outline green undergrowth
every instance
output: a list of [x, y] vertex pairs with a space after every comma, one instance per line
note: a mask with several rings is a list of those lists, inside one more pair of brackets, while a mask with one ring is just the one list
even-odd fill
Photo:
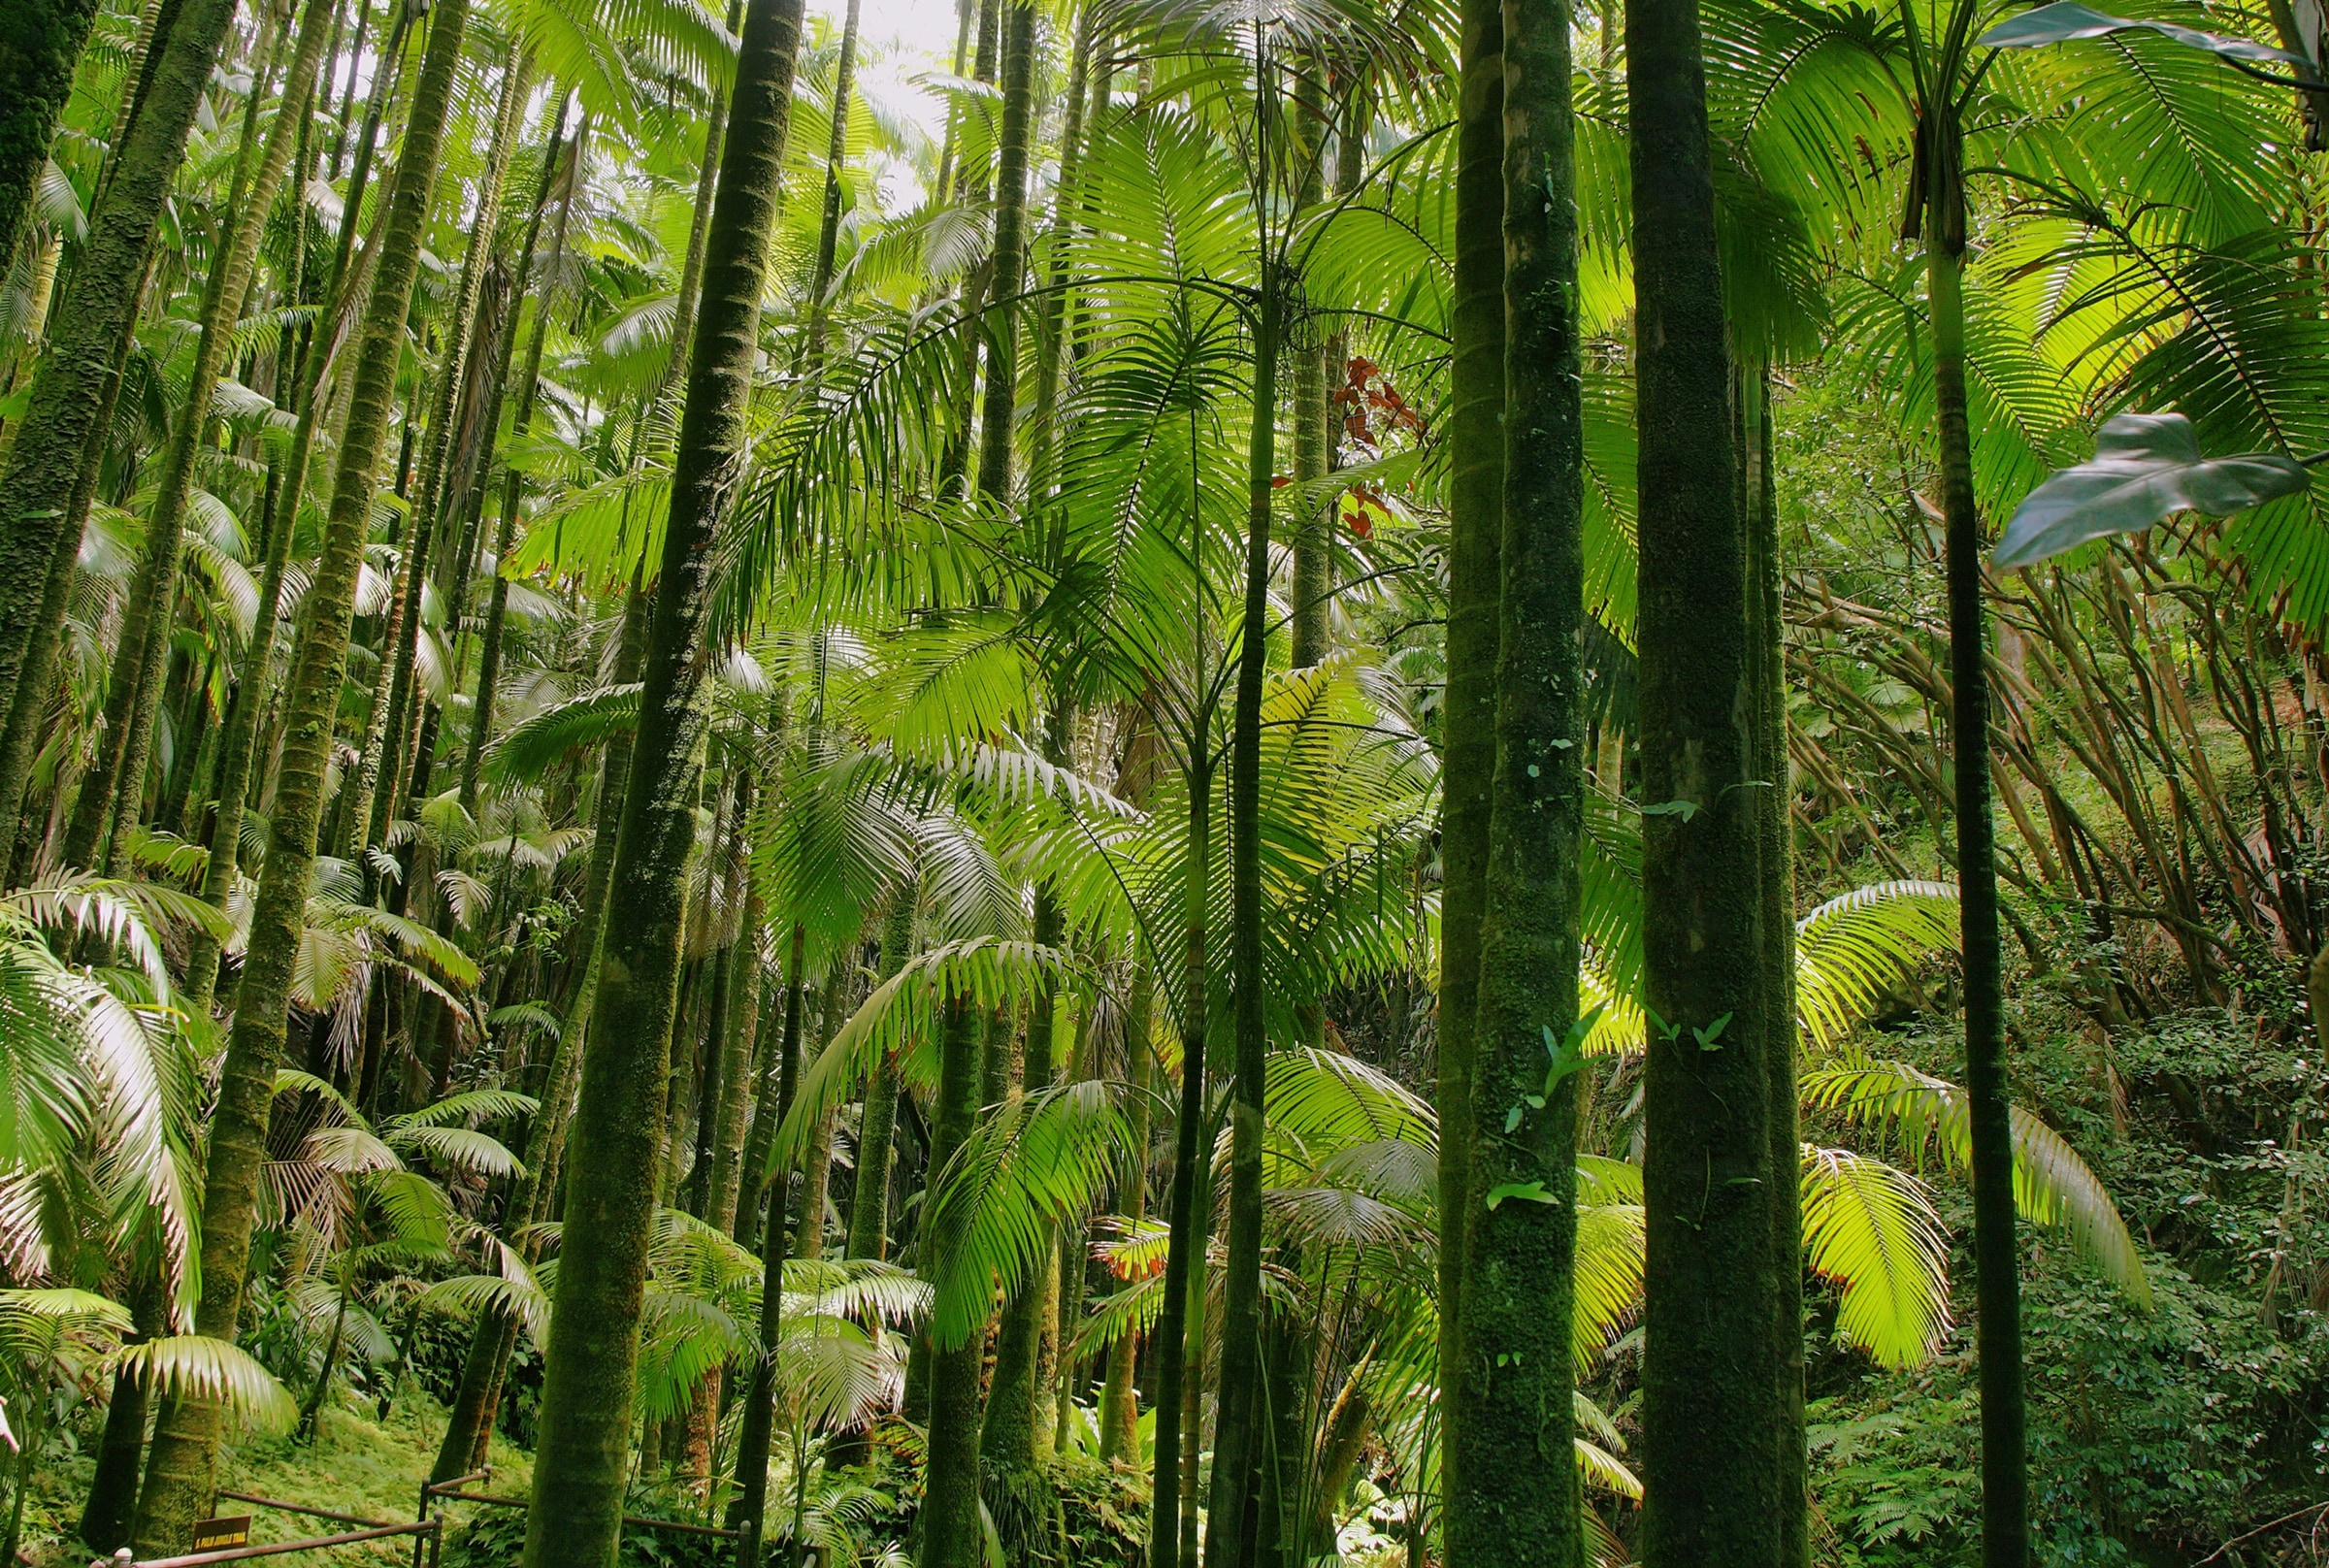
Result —
[[[253, 1437], [225, 1448], [220, 1470], [221, 1486], [390, 1522], [411, 1521], [445, 1426], [444, 1409], [410, 1387], [382, 1421], [372, 1405], [340, 1404], [321, 1413], [315, 1442], [302, 1445], [288, 1438]], [[93, 1475], [93, 1454], [104, 1407], [94, 1404], [37, 1474], [27, 1509], [26, 1552], [39, 1568], [81, 1568], [90, 1557], [76, 1532]], [[221, 1498], [217, 1513], [252, 1515], [252, 1544], [274, 1543], [359, 1528]], [[392, 1538], [282, 1560], [339, 1565], [410, 1563], [410, 1538]], [[530, 1487], [531, 1457], [497, 1437], [491, 1447], [492, 1491], [523, 1496]], [[456, 1526], [483, 1509], [456, 1503], [445, 1511]]]

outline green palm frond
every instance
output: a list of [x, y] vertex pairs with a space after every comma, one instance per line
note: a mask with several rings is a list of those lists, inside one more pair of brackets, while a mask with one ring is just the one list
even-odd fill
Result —
[[1853, 1025], [1865, 1017], [1888, 987], [1941, 952], [1954, 951], [1958, 940], [1958, 900], [1954, 885], [1928, 881], [1887, 881], [1858, 888], [1824, 902], [1798, 920], [1796, 928], [1796, 986], [1799, 1022], [1808, 1040], [1822, 1048], [1833, 1047]]
[[1937, 1350], [1950, 1324], [1947, 1270], [1949, 1242], [1922, 1184], [1910, 1174], [1852, 1151], [1805, 1146], [1802, 1160], [1802, 1230], [1809, 1268], [1843, 1287], [1837, 1323], [1839, 1334], [1890, 1367], [1919, 1365]]
[[287, 1431], [300, 1417], [297, 1402], [269, 1370], [246, 1352], [228, 1342], [200, 1335], [173, 1335], [154, 1338], [121, 1349], [116, 1360], [136, 1382], [153, 1391], [216, 1403], [247, 1427], [267, 1431]]
[[[2029, 1222], [2065, 1230], [2076, 1248], [2137, 1303], [2148, 1309], [2153, 1295], [2133, 1239], [2103, 1183], [2060, 1135], [2021, 1106], [2012, 1106], [2016, 1208]], [[1971, 1151], [1970, 1111], [1962, 1089], [1902, 1062], [1813, 1069], [1798, 1080], [1806, 1104], [1840, 1112], [1856, 1123], [1893, 1129], [1915, 1165], [1935, 1155], [1953, 1170], [1969, 1169]]]
[[926, 1229], [935, 1256], [924, 1266], [936, 1290], [929, 1329], [935, 1344], [954, 1347], [984, 1329], [997, 1285], [1008, 1294], [1050, 1258], [1058, 1225], [1094, 1208], [1138, 1154], [1131, 1124], [1105, 1081], [1090, 1080], [1057, 1088], [1005, 1106], [977, 1129], [933, 1185]]

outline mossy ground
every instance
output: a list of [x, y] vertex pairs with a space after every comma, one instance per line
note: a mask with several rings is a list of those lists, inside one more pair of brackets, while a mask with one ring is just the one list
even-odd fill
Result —
[[[282, 1437], [253, 1437], [225, 1450], [219, 1483], [225, 1487], [394, 1522], [415, 1519], [419, 1496], [444, 1429], [445, 1410], [409, 1385], [384, 1421], [377, 1420], [377, 1405], [344, 1399], [322, 1412], [314, 1443], [303, 1445]], [[97, 1404], [76, 1424], [77, 1447], [53, 1452], [36, 1471], [27, 1506], [24, 1552], [38, 1568], [82, 1568], [91, 1555], [77, 1534], [80, 1515], [88, 1493], [103, 1405]], [[252, 1542], [266, 1544], [356, 1527], [223, 1500], [218, 1512], [252, 1514]], [[392, 1539], [290, 1560], [333, 1565], [410, 1563], [410, 1539]], [[531, 1456], [496, 1435], [491, 1448], [493, 1492], [523, 1496], [530, 1487]], [[448, 1522], [458, 1526], [481, 1511], [476, 1504], [447, 1508]]]

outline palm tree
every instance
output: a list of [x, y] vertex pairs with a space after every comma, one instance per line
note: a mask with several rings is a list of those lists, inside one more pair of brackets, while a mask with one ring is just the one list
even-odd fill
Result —
[[1777, 1564], [1785, 1538], [1783, 1484], [1792, 1433], [1780, 1401], [1775, 1210], [1789, 1191], [1773, 1163], [1771, 1063], [1788, 1038], [1760, 979], [1766, 941], [1757, 791], [1754, 695], [1761, 657], [1750, 642], [1750, 597], [1731, 361], [1719, 256], [1700, 27], [1694, 0], [1631, 0], [1625, 11], [1636, 314], [1641, 549], [1639, 702], [1642, 727], [1644, 1005], [1652, 1020], [1645, 1084], [1647, 1273], [1641, 1468], [1648, 1497], [1641, 1552], [1647, 1568], [1712, 1560]]
[[1471, 1039], [1469, 1180], [1460, 1211], [1440, 1218], [1461, 1236], [1462, 1359], [1443, 1369], [1451, 1488], [1445, 1529], [1450, 1562], [1578, 1564], [1584, 1550], [1572, 1468], [1558, 1459], [1572, 1445], [1561, 1344], [1573, 1294], [1578, 1045], [1579, 868], [1584, 783], [1581, 649], [1584, 607], [1583, 457], [1570, 108], [1569, 17], [1518, 0], [1502, 16], [1505, 350], [1495, 780], [1486, 906], [1478, 936], [1482, 967]]
[[[532, 1568], [609, 1558], [619, 1536], [638, 1348], [638, 1306], [664, 1135], [662, 1118], [681, 921], [680, 881], [694, 845], [693, 781], [705, 720], [698, 698], [711, 544], [734, 501], [767, 260], [789, 123], [801, 12], [799, 0], [757, 0], [747, 8], [713, 213], [706, 232], [703, 296], [672, 474], [672, 504], [643, 665], [640, 718], [612, 879], [627, 895], [610, 908], [593, 1021], [602, 1046], [583, 1062], [574, 1132], [594, 1154], [573, 1170], [524, 1561]], [[772, 1369], [763, 1363], [747, 1397], [765, 1406]]]
[[75, 69], [99, 8], [95, 0], [54, 0], [20, 16], [0, 78], [0, 101], [9, 106], [0, 129], [0, 257], [13, 256], [25, 213], [46, 165], [51, 137], [74, 81]]
[[[171, 613], [177, 593], [184, 516], [195, 481], [196, 458], [211, 421], [213, 399], [254, 275], [264, 225], [308, 115], [310, 88], [323, 51], [330, 21], [330, 0], [308, 0], [299, 17], [296, 47], [257, 167], [230, 192], [221, 243], [204, 293], [201, 327], [183, 407], [179, 410], [148, 519], [146, 562], [123, 614], [117, 666], [108, 693], [100, 760], [84, 774], [65, 850], [67, 864], [92, 863], [100, 870], [114, 858], [104, 845], [109, 820], [117, 833], [128, 827], [143, 798], [148, 749], [160, 698]], [[254, 83], [250, 114], [256, 118], [258, 84]]]
[[147, 276], [152, 237], [235, 7], [235, 0], [196, 0], [173, 13], [170, 27], [148, 56], [127, 128], [108, 169], [83, 254], [53, 314], [56, 326], [25, 416], [0, 463], [0, 517], [8, 520], [0, 550], [0, 701], [10, 705], [9, 744], [0, 753], [0, 804], [12, 818], [22, 798], [33, 753], [35, 703], [45, 705], [70, 576], [95, 478], [96, 434], [108, 421]]
[[[241, 1309], [256, 1189], [315, 852], [358, 573], [426, 220], [437, 179], [439, 154], [468, 17], [467, 0], [446, 0], [432, 10], [430, 34], [388, 202], [342, 436], [323, 556], [309, 588], [285, 702], [284, 740], [269, 840], [213, 1128], [204, 1204], [204, 1288], [196, 1326], [215, 1338], [231, 1341]], [[141, 1552], [163, 1552], [180, 1549], [211, 1491], [220, 1412], [205, 1399], [175, 1399], [164, 1404], [151, 1446], [136, 1532]]]

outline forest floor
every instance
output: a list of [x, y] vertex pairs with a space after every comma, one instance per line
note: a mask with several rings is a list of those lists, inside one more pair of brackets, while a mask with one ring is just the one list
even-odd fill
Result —
[[[383, 1422], [351, 1407], [322, 1411], [314, 1443], [302, 1445], [285, 1438], [262, 1438], [225, 1449], [219, 1484], [224, 1487], [393, 1522], [411, 1520], [444, 1430], [445, 1410], [410, 1384]], [[24, 1555], [35, 1568], [84, 1568], [92, 1556], [78, 1535], [80, 1511], [86, 1499], [94, 1466], [94, 1453], [84, 1451], [55, 1457], [36, 1472], [27, 1506]], [[219, 1514], [251, 1513], [251, 1542], [262, 1545], [356, 1527], [221, 1499]], [[409, 1538], [333, 1550], [326, 1557], [298, 1554], [298, 1561], [348, 1568], [411, 1563]], [[492, 1492], [524, 1496], [530, 1489], [531, 1454], [510, 1446], [497, 1433], [491, 1445]], [[447, 1508], [448, 1524], [464, 1524], [480, 1510], [474, 1504]]]

